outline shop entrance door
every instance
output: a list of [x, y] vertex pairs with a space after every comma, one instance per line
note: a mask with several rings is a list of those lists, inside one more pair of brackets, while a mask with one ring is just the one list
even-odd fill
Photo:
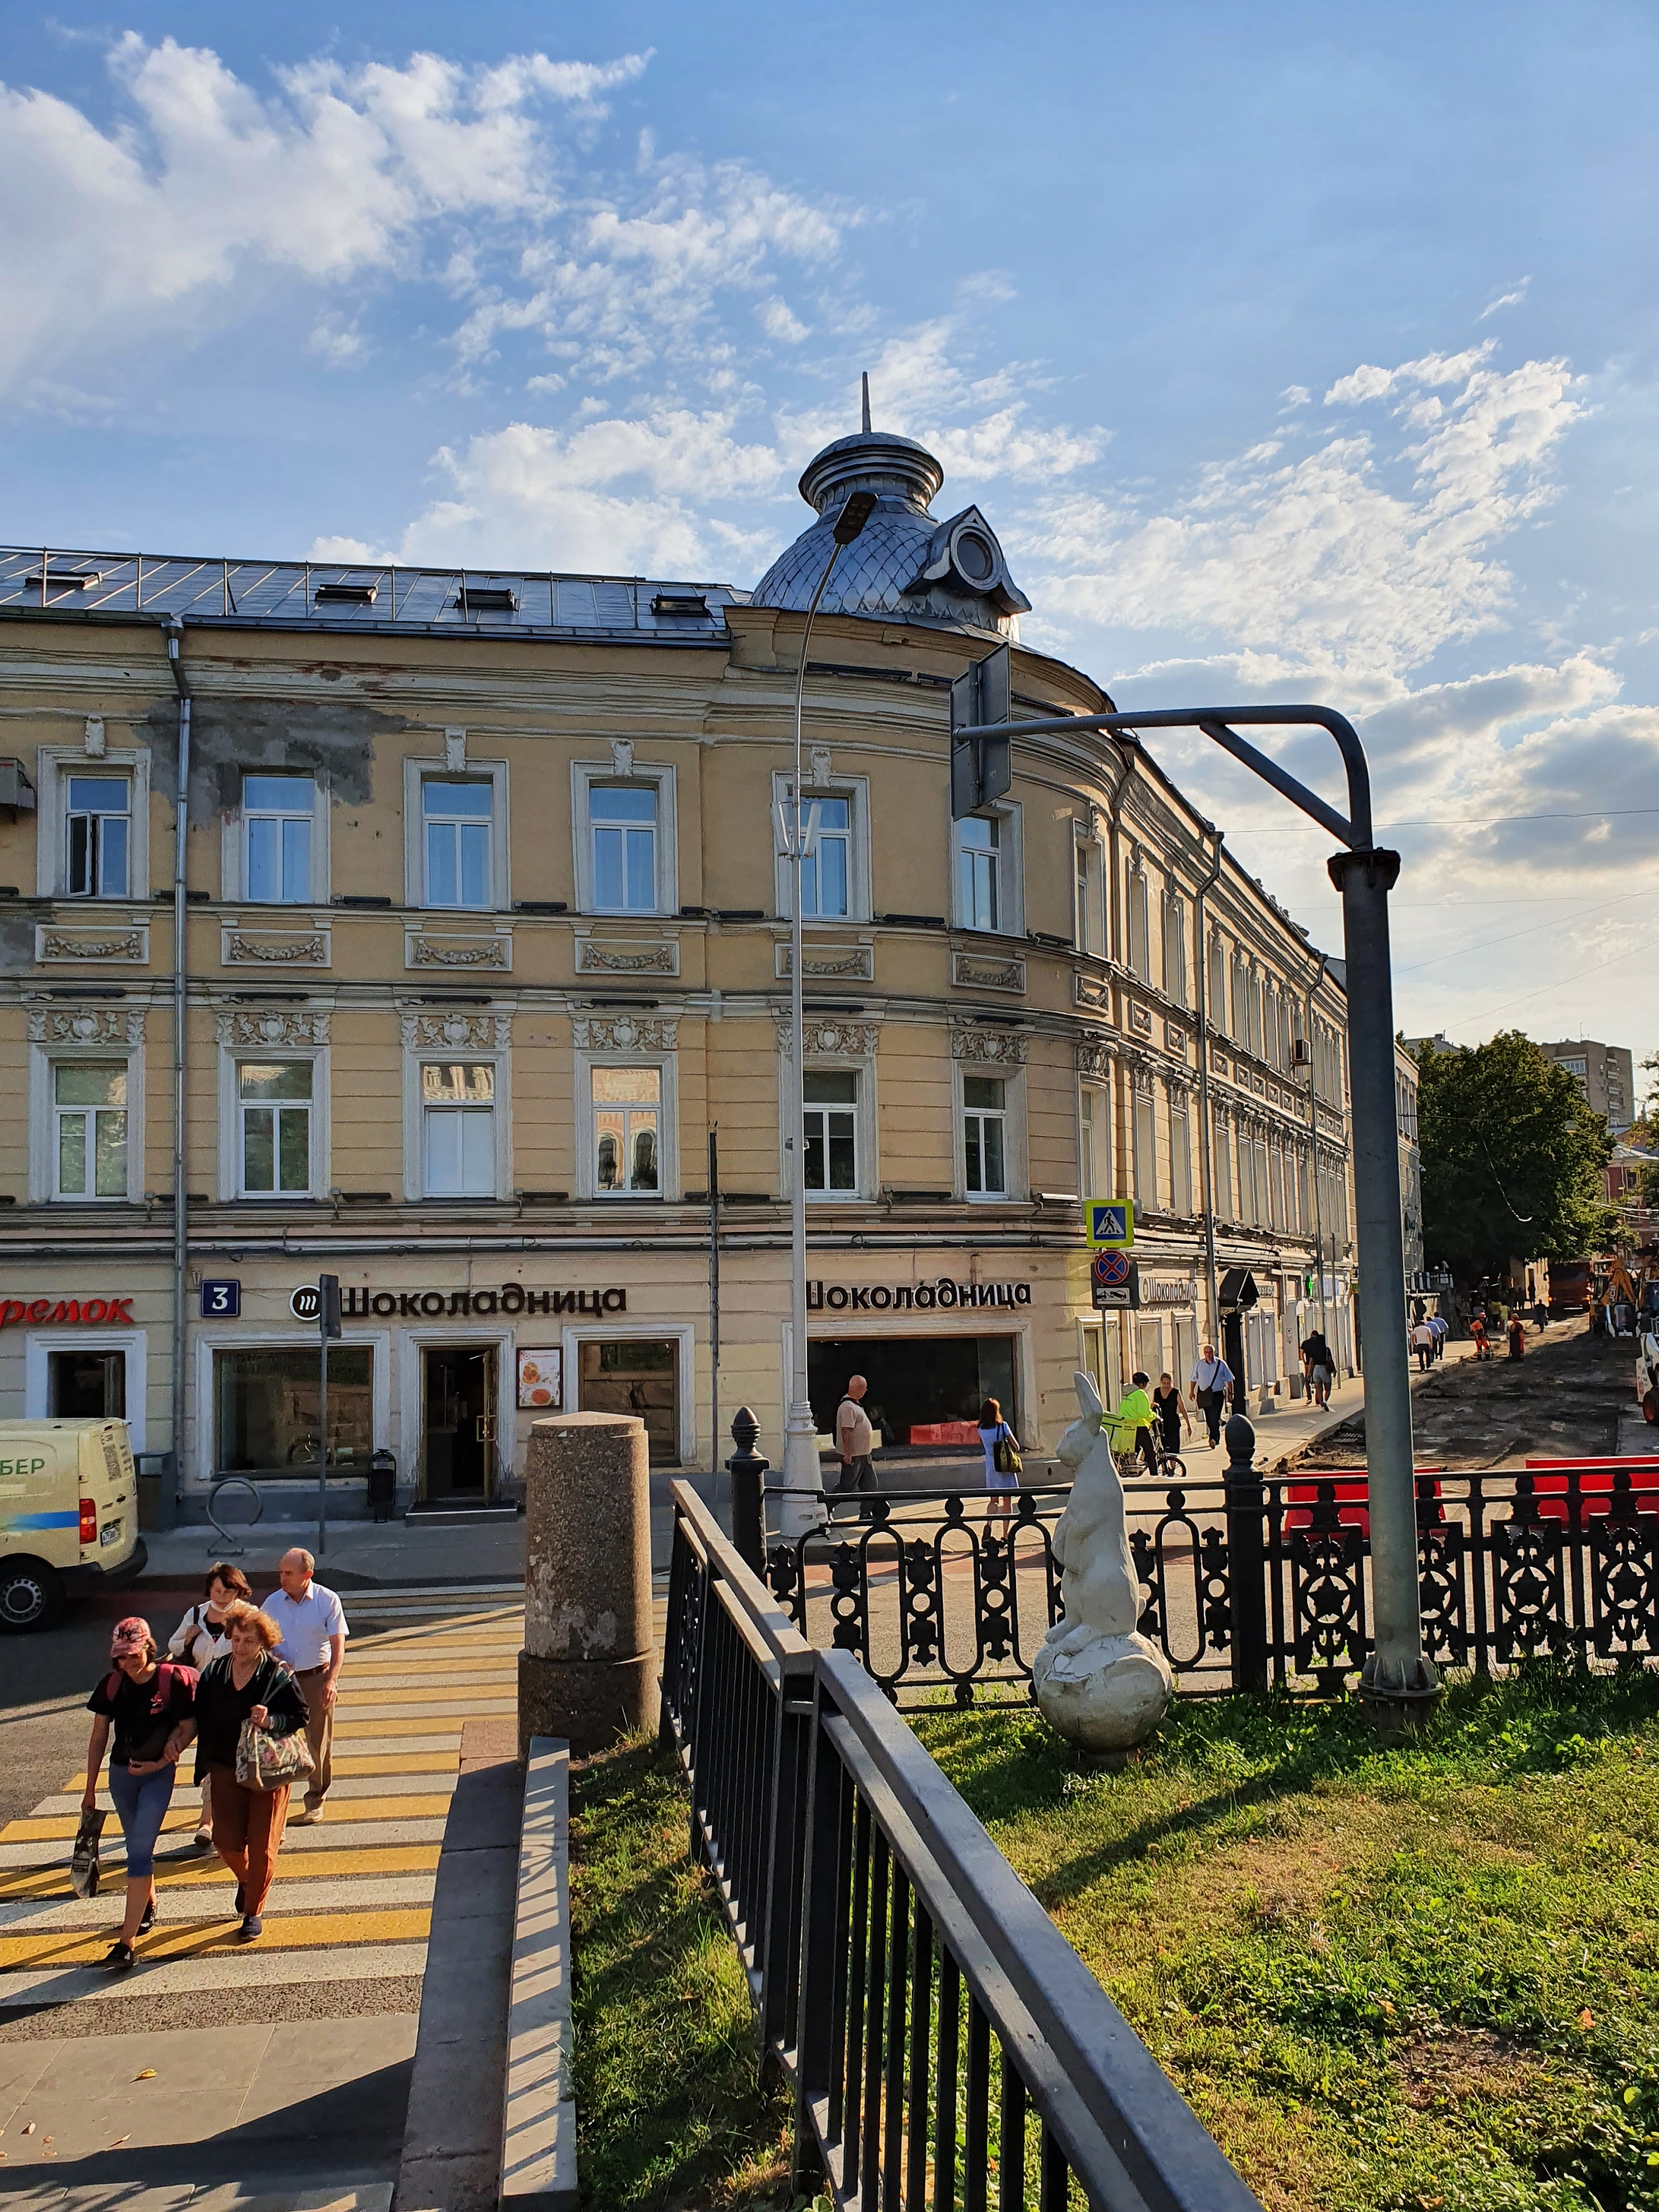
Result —
[[679, 1464], [678, 1387], [679, 1347], [675, 1340], [619, 1340], [610, 1341], [583, 1341], [579, 1347], [579, 1410], [637, 1414], [645, 1423], [651, 1465]]
[[460, 1497], [484, 1502], [493, 1491], [497, 1435], [497, 1352], [493, 1346], [423, 1348], [423, 1445], [424, 1495], [428, 1500]]
[[122, 1350], [64, 1350], [48, 1352], [48, 1417], [64, 1419], [123, 1419], [126, 1412], [126, 1355]]

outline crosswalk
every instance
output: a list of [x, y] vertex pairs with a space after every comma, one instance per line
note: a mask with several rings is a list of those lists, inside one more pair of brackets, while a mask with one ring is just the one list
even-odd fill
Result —
[[347, 1594], [352, 1632], [337, 1711], [331, 1791], [320, 1824], [288, 1829], [258, 1943], [238, 1941], [232, 1876], [216, 1857], [170, 1856], [170, 1838], [183, 1846], [195, 1824], [196, 1794], [182, 1781], [166, 1820], [157, 1867], [157, 1917], [131, 1974], [110, 1978], [100, 1967], [121, 1911], [123, 1855], [113, 1810], [106, 1831], [104, 1894], [84, 1901], [73, 1896], [67, 1869], [85, 1776], [72, 1773], [26, 1816], [0, 1826], [0, 2007], [73, 2006], [134, 1995], [179, 2000], [179, 2024], [199, 2016], [189, 2000], [270, 1980], [272, 1954], [301, 1953], [307, 1982], [345, 1984], [422, 1973], [439, 1854], [467, 1720], [513, 1714], [522, 1630], [521, 1589], [517, 1585], [465, 1591], [428, 1589]]

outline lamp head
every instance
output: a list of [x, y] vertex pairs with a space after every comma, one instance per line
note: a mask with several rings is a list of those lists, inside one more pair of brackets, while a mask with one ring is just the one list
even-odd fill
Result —
[[861, 533], [878, 503], [877, 495], [866, 490], [852, 493], [844, 503], [833, 527], [833, 537], [837, 546], [844, 546], [854, 541]]

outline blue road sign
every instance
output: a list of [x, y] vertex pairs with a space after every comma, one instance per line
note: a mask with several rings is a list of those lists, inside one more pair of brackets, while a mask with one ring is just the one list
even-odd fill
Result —
[[1093, 1281], [1107, 1286], [1126, 1285], [1129, 1279], [1132, 1264], [1127, 1253], [1121, 1249], [1109, 1249], [1097, 1253], [1091, 1264]]
[[235, 1279], [204, 1279], [200, 1283], [200, 1315], [203, 1319], [238, 1318], [240, 1311], [240, 1282]]
[[1093, 1248], [1127, 1248], [1133, 1246], [1133, 1206], [1131, 1200], [1106, 1201], [1087, 1201], [1085, 1207], [1087, 1243]]

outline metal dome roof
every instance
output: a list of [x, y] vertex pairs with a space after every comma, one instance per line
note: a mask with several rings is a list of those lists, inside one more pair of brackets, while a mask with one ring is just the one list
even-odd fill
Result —
[[849, 495], [861, 489], [876, 495], [877, 507], [859, 538], [841, 551], [820, 604], [820, 611], [1005, 635], [1030, 604], [1010, 580], [1000, 544], [978, 508], [970, 507], [942, 524], [928, 510], [945, 477], [940, 463], [917, 441], [869, 428], [866, 408], [865, 429], [826, 446], [809, 464], [799, 479], [799, 492], [820, 516], [774, 562], [750, 595], [751, 605], [805, 611], [831, 552], [834, 524]]

